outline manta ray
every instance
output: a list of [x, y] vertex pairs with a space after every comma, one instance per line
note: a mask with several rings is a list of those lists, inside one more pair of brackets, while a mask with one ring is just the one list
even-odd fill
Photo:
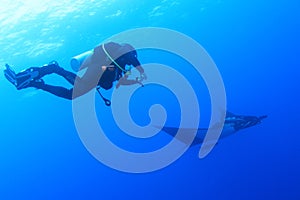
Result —
[[[226, 115], [224, 123], [220, 137], [220, 139], [231, 135], [239, 131], [240, 130], [248, 128], [257, 125], [261, 123], [263, 119], [267, 118], [267, 115], [259, 116], [258, 116], [237, 115], [230, 112], [226, 112]], [[195, 134], [196, 131], [196, 133], [195, 137], [191, 145], [195, 145], [202, 144], [207, 133], [208, 129], [217, 129], [218, 124], [216, 124], [209, 128], [180, 128], [180, 129], [184, 134], [180, 136], [176, 135], [179, 130], [179, 128], [175, 127], [168, 126], [164, 126], [161, 130], [167, 133], [173, 137], [174, 137], [184, 143], [189, 144], [188, 139], [186, 139], [191, 137], [190, 133], [191, 134]]]

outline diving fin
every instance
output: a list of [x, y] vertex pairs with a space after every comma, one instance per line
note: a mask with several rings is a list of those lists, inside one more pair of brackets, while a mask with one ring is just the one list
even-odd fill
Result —
[[13, 84], [15, 86], [17, 85], [16, 76], [16, 74], [12, 68], [7, 64], [5, 64], [6, 69], [4, 70], [4, 74], [7, 80]]
[[39, 73], [38, 71], [33, 69], [34, 68], [30, 68], [17, 74], [14, 71], [8, 64], [5, 65], [6, 69], [4, 70], [4, 74], [8, 81], [12, 83], [18, 90], [28, 87], [32, 81], [34, 81], [37, 76], [38, 78]]

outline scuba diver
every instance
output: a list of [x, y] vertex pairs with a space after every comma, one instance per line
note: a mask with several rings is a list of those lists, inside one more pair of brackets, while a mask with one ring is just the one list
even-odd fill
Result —
[[[7, 63], [4, 72], [5, 77], [19, 90], [32, 87], [46, 91], [60, 97], [71, 100], [76, 98], [90, 91], [91, 89], [96, 88], [106, 105], [110, 106], [110, 101], [102, 96], [99, 89], [102, 88], [107, 90], [112, 88], [113, 82], [117, 81], [116, 88], [120, 87], [122, 85], [126, 85], [139, 84], [143, 86], [142, 81], [146, 79], [147, 77], [142, 66], [137, 58], [137, 52], [130, 44], [120, 44], [112, 42], [108, 43], [102, 44], [94, 48], [93, 52], [85, 59], [80, 67], [80, 70], [86, 68], [85, 73], [80, 77], [73, 73], [64, 69], [55, 61], [53, 61], [48, 64], [41, 67], [31, 67], [16, 74], [12, 68]], [[52, 72], [64, 78], [72, 85], [76, 84], [76, 88], [73, 87], [69, 89], [63, 87], [50, 85], [46, 84], [42, 78], [46, 75], [52, 74]], [[134, 66], [139, 72], [141, 76], [134, 79], [128, 79], [130, 72], [130, 68], [127, 69], [128, 66]]]

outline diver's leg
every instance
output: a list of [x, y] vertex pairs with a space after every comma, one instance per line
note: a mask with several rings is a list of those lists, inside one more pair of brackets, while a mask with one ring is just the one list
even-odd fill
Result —
[[32, 87], [46, 91], [59, 97], [66, 98], [64, 99], [72, 100], [73, 89], [67, 89], [63, 87], [58, 86], [54, 86], [46, 84], [41, 80], [42, 81], [35, 81], [31, 82], [29, 86]]
[[65, 70], [59, 66], [57, 62], [53, 61], [48, 64], [41, 67], [31, 67], [16, 74], [12, 68], [7, 64], [5, 65], [6, 69], [4, 70], [4, 74], [8, 81], [10, 81], [18, 90], [29, 87], [30, 83], [40, 79], [44, 76], [50, 74], [55, 73], [65, 78], [70, 84], [74, 85], [75, 80], [77, 76], [73, 73], [66, 70]]
[[36, 79], [39, 79], [46, 75], [50, 74], [55, 73], [65, 78], [70, 84], [74, 85], [75, 80], [77, 76], [73, 73], [64, 69], [58, 65], [59, 64], [55, 61], [53, 61], [48, 64], [41, 67], [32, 67], [31, 69], [38, 71], [39, 74], [38, 75]]
[[54, 86], [45, 84], [43, 87], [39, 88], [40, 89], [41, 89], [48, 92], [53, 94], [59, 97], [66, 98], [64, 99], [72, 100], [72, 97], [73, 89], [67, 89], [63, 87], [58, 86]]

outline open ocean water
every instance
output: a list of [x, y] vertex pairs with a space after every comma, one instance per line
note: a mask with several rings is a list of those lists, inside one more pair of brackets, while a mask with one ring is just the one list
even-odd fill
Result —
[[[144, 27], [156, 27], [172, 29], [189, 36], [202, 45], [217, 65], [225, 85], [228, 111], [243, 115], [268, 115], [267, 119], [257, 126], [246, 129], [220, 141], [208, 156], [203, 159], [198, 158], [199, 146], [192, 147], [173, 163], [163, 169], [148, 173], [135, 174], [118, 171], [107, 166], [95, 159], [86, 149], [79, 137], [74, 123], [72, 111], [72, 102], [39, 90], [31, 89], [17, 90], [1, 74], [0, 79], [0, 160], [0, 199], [6, 200], [15, 199], [51, 199], [193, 199], [300, 199], [300, 130], [299, 122], [300, 36], [300, 2], [296, 0], [283, 1], [235, 0], [152, 0], [146, 1], [130, 0], [66, 1], [46, 0], [42, 1], [34, 0], [14, 1], [0, 0], [1, 5], [0, 12], [0, 70], [4, 70], [5, 63], [9, 63], [17, 71], [33, 66], [40, 66], [52, 60], [57, 60], [64, 69], [71, 70], [69, 58], [92, 48], [113, 35], [126, 30]], [[149, 124], [148, 109], [152, 104], [161, 103], [170, 114], [166, 122], [170, 125], [178, 125], [180, 114], [178, 103], [175, 96], [165, 88], [155, 85], [151, 87], [140, 88], [134, 95], [129, 107], [134, 121], [141, 126]], [[206, 126], [210, 116], [209, 95], [201, 77], [191, 70], [186, 62], [165, 52], [146, 50], [137, 52], [142, 64], [153, 62], [166, 64], [181, 72], [192, 84], [197, 96], [201, 101], [201, 125]], [[96, 96], [96, 108], [98, 118], [111, 138], [118, 145], [131, 151], [145, 152], [160, 148], [170, 141], [170, 137], [161, 132], [149, 141], [129, 141], [120, 131], [114, 121], [110, 108], [105, 106], [100, 98]], [[48, 83], [70, 87], [61, 77], [53, 75], [45, 78]], [[105, 96], [109, 97], [112, 91], [104, 91]], [[169, 77], [158, 72], [158, 76]], [[138, 40], [147, 40], [141, 36]]]

